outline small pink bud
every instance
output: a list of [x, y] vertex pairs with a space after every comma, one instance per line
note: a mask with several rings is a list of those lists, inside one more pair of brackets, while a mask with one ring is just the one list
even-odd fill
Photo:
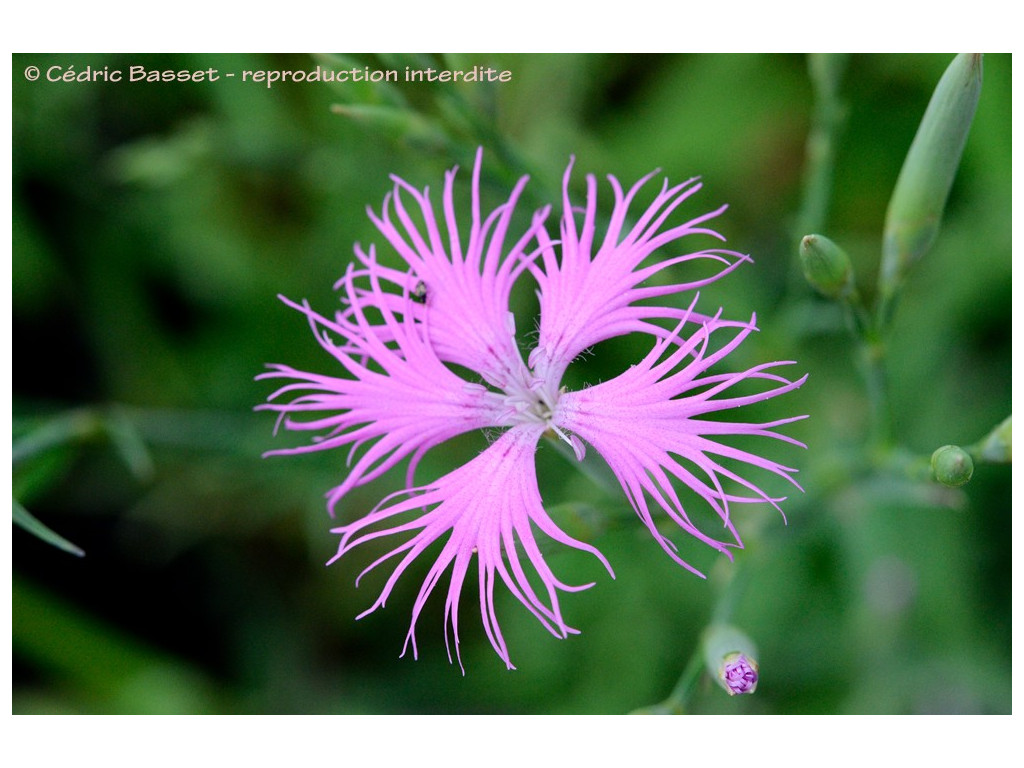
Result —
[[758, 664], [752, 659], [748, 658], [745, 654], [737, 652], [727, 655], [723, 660], [719, 673], [719, 678], [729, 695], [748, 694], [755, 692], [758, 680]]
[[759, 668], [756, 658], [758, 654], [754, 643], [743, 631], [731, 625], [723, 624], [714, 624], [705, 631], [703, 639], [706, 670], [730, 696], [754, 693], [757, 685]]

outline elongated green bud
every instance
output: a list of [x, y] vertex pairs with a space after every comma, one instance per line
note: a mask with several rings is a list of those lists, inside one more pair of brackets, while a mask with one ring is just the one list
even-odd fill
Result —
[[943, 210], [958, 167], [980, 94], [982, 79], [982, 54], [960, 54], [950, 64], [936, 88], [907, 155], [895, 186], [887, 212], [883, 236], [883, 253], [878, 286], [883, 296], [892, 296], [909, 269], [929, 249], [937, 234]]
[[1008, 417], [989, 433], [972, 451], [979, 460], [991, 463], [1010, 463], [1012, 459], [1012, 415]]
[[853, 287], [853, 272], [850, 260], [845, 251], [829, 239], [821, 235], [813, 234], [804, 237], [801, 242], [799, 252], [803, 273], [809, 284], [824, 296], [835, 299], [849, 294]]
[[960, 447], [955, 445], [946, 445], [936, 450], [932, 455], [931, 463], [935, 478], [941, 484], [952, 487], [957, 487], [963, 485], [969, 481], [973, 473], [974, 466], [973, 461], [968, 453]]
[[756, 647], [747, 635], [735, 627], [724, 624], [714, 624], [706, 630], [703, 642], [706, 669], [729, 695], [749, 694], [754, 692], [757, 686], [759, 669], [756, 659], [757, 653]]

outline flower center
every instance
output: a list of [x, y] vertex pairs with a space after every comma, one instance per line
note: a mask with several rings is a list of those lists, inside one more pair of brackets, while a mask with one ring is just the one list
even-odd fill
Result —
[[528, 374], [523, 380], [510, 383], [504, 389], [505, 395], [501, 400], [508, 409], [507, 416], [509, 424], [530, 424], [543, 425], [547, 431], [571, 447], [578, 459], [582, 460], [584, 449], [580, 440], [574, 435], [568, 434], [558, 426], [559, 414], [558, 402], [560, 395], [564, 393], [564, 388], [559, 388], [557, 381], [552, 382]]
[[509, 408], [510, 421], [514, 423], [530, 423], [554, 426], [552, 422], [557, 407], [558, 391], [549, 385], [542, 379], [524, 376], [524, 380], [510, 382], [504, 388], [505, 395], [502, 399], [504, 404]]

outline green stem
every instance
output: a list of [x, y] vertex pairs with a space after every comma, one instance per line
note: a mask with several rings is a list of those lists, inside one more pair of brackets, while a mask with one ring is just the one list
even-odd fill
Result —
[[724, 624], [730, 622], [734, 614], [737, 603], [744, 593], [750, 580], [750, 572], [748, 566], [738, 561], [734, 566], [729, 580], [719, 598], [712, 616], [711, 624]]
[[871, 317], [858, 291], [854, 288], [849, 294], [841, 299], [842, 305], [846, 315], [848, 328], [855, 339], [861, 340], [869, 336], [871, 325]]
[[[837, 54], [812, 54], [808, 61], [809, 71], [814, 93], [814, 103], [805, 151], [805, 168], [803, 179], [804, 194], [800, 210], [794, 223], [796, 242], [809, 233], [824, 231], [831, 197], [838, 139], [846, 120], [847, 109], [838, 96], [838, 87], [845, 64], [845, 57]], [[794, 285], [804, 286], [800, 268], [793, 271]]]
[[885, 342], [876, 331], [866, 335], [862, 340], [860, 348], [860, 363], [865, 382], [871, 415], [871, 429], [870, 440], [873, 447], [878, 450], [884, 450], [889, 446], [891, 423], [888, 396], [888, 387], [886, 369], [886, 355]]
[[697, 650], [692, 656], [682, 675], [670, 695], [660, 706], [666, 714], [685, 714], [687, 705], [698, 685], [704, 665], [702, 649], [698, 646]]

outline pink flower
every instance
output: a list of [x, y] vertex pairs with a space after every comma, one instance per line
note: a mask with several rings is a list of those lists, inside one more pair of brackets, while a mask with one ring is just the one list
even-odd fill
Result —
[[[338, 283], [344, 307], [329, 319], [303, 304], [283, 300], [306, 316], [317, 340], [340, 367], [340, 376], [306, 373], [278, 364], [259, 377], [287, 380], [261, 407], [277, 411], [287, 429], [317, 432], [311, 444], [269, 452], [285, 454], [339, 447], [349, 448], [350, 473], [328, 496], [332, 516], [346, 493], [409, 459], [406, 488], [383, 499], [372, 511], [332, 530], [341, 537], [335, 560], [367, 541], [394, 536], [395, 547], [363, 572], [391, 561], [393, 569], [376, 601], [360, 617], [382, 607], [407, 567], [436, 541], [444, 543], [415, 600], [406, 645], [417, 655], [415, 627], [424, 605], [446, 571], [451, 570], [445, 608], [446, 641], [459, 659], [458, 602], [468, 572], [475, 559], [485, 633], [507, 668], [514, 668], [495, 613], [495, 587], [499, 580], [557, 638], [578, 632], [563, 620], [558, 593], [588, 588], [561, 583], [542, 554], [536, 531], [558, 543], [592, 553], [612, 573], [611, 566], [597, 549], [562, 532], [544, 510], [534, 465], [537, 442], [545, 434], [566, 442], [582, 461], [588, 444], [604, 458], [643, 523], [673, 559], [693, 571], [657, 526], [658, 514], [725, 555], [742, 544], [729, 516], [731, 503], [779, 503], [738, 472], [740, 466], [756, 467], [791, 481], [796, 470], [718, 441], [721, 435], [757, 435], [800, 444], [774, 430], [803, 416], [762, 423], [718, 421], [707, 416], [771, 398], [801, 386], [773, 372], [781, 363], [767, 363], [734, 374], [711, 371], [754, 330], [754, 321], [736, 322], [695, 312], [696, 289], [729, 272], [749, 257], [723, 249], [701, 250], [652, 261], [654, 252], [694, 233], [722, 238], [704, 225], [725, 207], [669, 227], [665, 221], [701, 187], [696, 179], [662, 191], [631, 227], [626, 225], [630, 207], [649, 176], [626, 191], [610, 176], [616, 204], [602, 236], [598, 237], [596, 181], [588, 175], [586, 204], [580, 222], [568, 194], [571, 165], [565, 174], [560, 238], [554, 242], [544, 228], [550, 209], [538, 211], [525, 231], [510, 234], [513, 212], [527, 179], [521, 179], [506, 202], [483, 218], [480, 209], [480, 151], [473, 172], [468, 231], [454, 208], [455, 169], [447, 174], [442, 200], [443, 229], [426, 190], [419, 192], [397, 177], [380, 214], [369, 215], [404, 265], [398, 269], [379, 264], [374, 248], [355, 247], [357, 260]], [[614, 378], [577, 391], [566, 391], [561, 378], [572, 361], [598, 342], [632, 333], [648, 334], [652, 346], [644, 358]], [[425, 452], [460, 433], [482, 429], [498, 435], [489, 447], [468, 463], [424, 485], [415, 485], [414, 472]], [[526, 362], [520, 354], [510, 299], [513, 284], [523, 279], [536, 282], [540, 304], [539, 332]], [[695, 491], [720, 518], [728, 539], [720, 541], [693, 523], [678, 494], [679, 483]], [[700, 261], [719, 265], [716, 273], [691, 282], [650, 286], [653, 276]], [[754, 382], [754, 392], [732, 393], [740, 382]], [[686, 308], [668, 299], [694, 293]], [[402, 196], [416, 203], [411, 214]]]

